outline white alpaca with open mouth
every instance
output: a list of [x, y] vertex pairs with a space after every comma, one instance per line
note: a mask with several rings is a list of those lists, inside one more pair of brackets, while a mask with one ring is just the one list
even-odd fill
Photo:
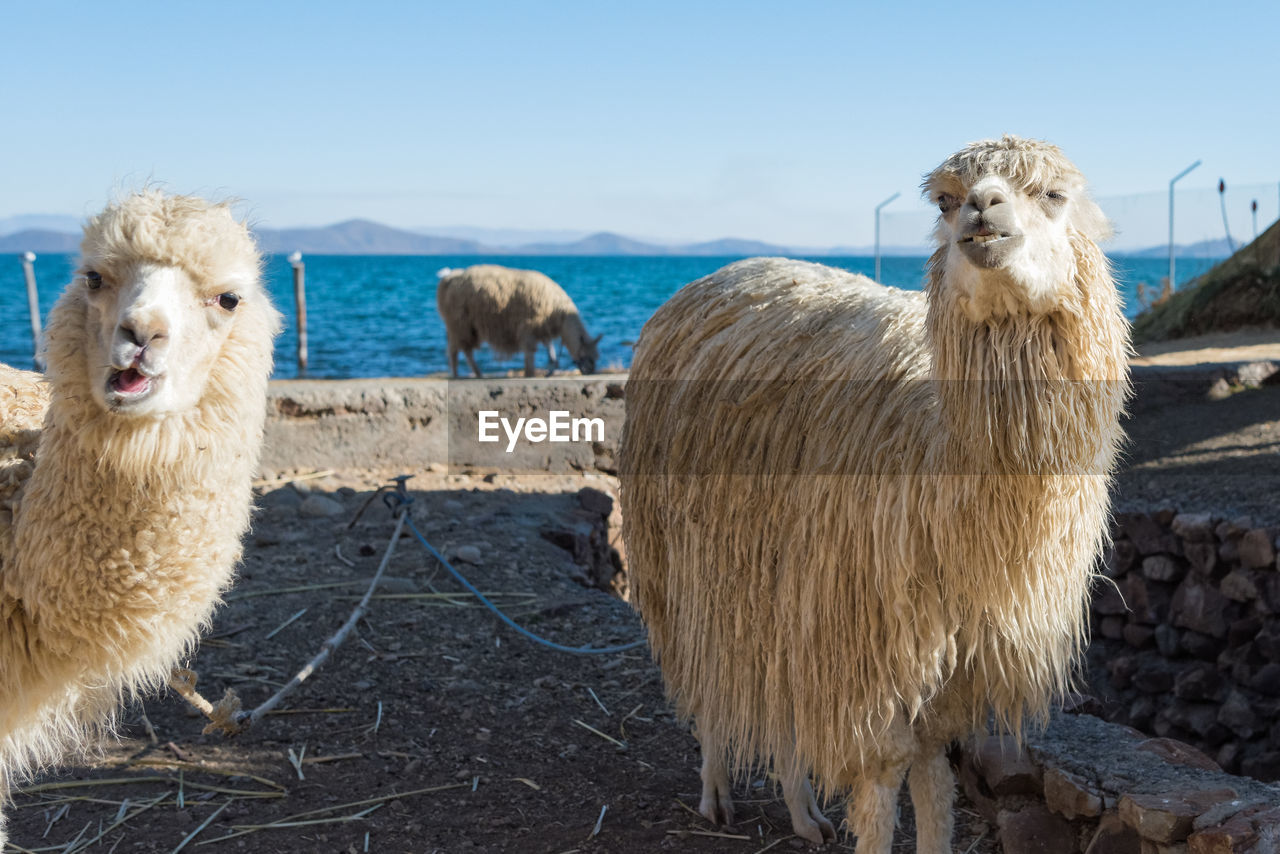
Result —
[[[259, 280], [260, 257], [247, 228], [222, 204], [146, 190], [114, 203], [87, 223], [77, 273], [49, 315], [45, 339], [47, 376], [0, 366], [0, 810], [12, 783], [94, 741], [93, 734], [108, 727], [121, 698], [164, 683], [170, 670], [191, 647], [233, 575], [250, 515], [251, 489], [263, 433], [267, 383], [280, 319]], [[5, 835], [0, 814], [0, 848]]]

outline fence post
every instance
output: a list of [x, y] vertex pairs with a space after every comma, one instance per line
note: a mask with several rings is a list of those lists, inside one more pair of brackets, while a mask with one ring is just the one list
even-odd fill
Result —
[[896, 192], [893, 195], [883, 201], [875, 207], [875, 222], [874, 279], [878, 284], [881, 279], [880, 233], [880, 213], [881, 209], [899, 197], [900, 193]]
[[33, 345], [33, 360], [37, 369], [43, 371], [45, 367], [40, 355], [40, 344], [42, 329], [37, 286], [34, 268], [34, 262], [37, 257], [35, 253], [27, 251], [21, 257], [26, 286]]
[[300, 252], [296, 251], [289, 256], [289, 261], [292, 266], [297, 328], [297, 352], [298, 374], [301, 377], [306, 375], [308, 361], [306, 301], [305, 290], [305, 266]]

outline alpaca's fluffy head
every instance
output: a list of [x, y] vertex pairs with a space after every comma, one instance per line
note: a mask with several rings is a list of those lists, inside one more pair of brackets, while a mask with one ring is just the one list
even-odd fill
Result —
[[943, 266], [943, 286], [956, 289], [965, 313], [975, 322], [1009, 315], [1044, 314], [1056, 309], [1068, 295], [1062, 289], [1074, 286], [1076, 258], [1071, 245], [1074, 234], [1096, 242], [1111, 236], [1108, 220], [1088, 195], [1084, 177], [1057, 147], [1048, 143], [1007, 135], [1000, 139], [972, 143], [953, 155], [925, 177], [922, 191], [940, 210], [935, 235]]
[[270, 360], [272, 340], [279, 327], [279, 315], [271, 306], [260, 281], [260, 256], [246, 227], [234, 219], [227, 204], [214, 204], [199, 198], [145, 190], [113, 203], [86, 224], [79, 267], [50, 324], [47, 341], [50, 377], [56, 383], [85, 383], [89, 395], [106, 413], [132, 419], [158, 419], [192, 410], [203, 398], [216, 362], [234, 339], [237, 351]]

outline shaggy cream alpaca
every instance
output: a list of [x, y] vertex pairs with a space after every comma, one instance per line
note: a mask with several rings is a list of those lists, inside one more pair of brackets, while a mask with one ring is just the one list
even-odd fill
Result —
[[437, 307], [446, 328], [448, 358], [452, 377], [459, 377], [457, 358], [460, 349], [476, 377], [483, 376], [473, 356], [473, 350], [485, 341], [503, 359], [518, 351], [523, 352], [525, 377], [535, 376], [534, 357], [539, 343], [546, 346], [552, 369], [559, 367], [553, 339], [559, 337], [583, 375], [595, 372], [600, 336], [590, 337], [572, 300], [558, 284], [540, 272], [489, 265], [476, 265], [460, 270], [441, 269], [437, 292]]
[[86, 225], [77, 275], [50, 313], [46, 335], [48, 378], [0, 366], [0, 489], [5, 490], [0, 522], [0, 805], [15, 780], [81, 746], [110, 721], [122, 697], [159, 684], [190, 647], [230, 580], [249, 521], [251, 480], [257, 465], [265, 415], [265, 393], [280, 319], [260, 284], [260, 258], [250, 236], [226, 206], [147, 190], [110, 206]]
[[1104, 256], [1095, 244], [1109, 229], [1076, 168], [1051, 144], [1007, 137], [969, 145], [927, 176], [924, 191], [941, 209], [925, 294], [901, 292], [842, 271], [781, 259], [747, 259], [685, 287], [655, 313], [641, 333], [628, 386], [620, 462], [624, 527], [634, 602], [647, 623], [652, 648], [680, 714], [695, 717], [704, 756], [702, 813], [715, 822], [732, 820], [727, 762], [774, 761], [780, 768], [795, 831], [815, 843], [835, 836], [808, 787], [810, 771], [823, 790], [848, 792], [849, 823], [861, 853], [890, 851], [899, 789], [908, 772], [921, 853], [950, 851], [954, 780], [943, 751], [950, 742], [985, 726], [989, 715], [1016, 733], [1026, 718], [1042, 720], [1070, 681], [1086, 630], [1086, 596], [1105, 537], [1109, 481], [1122, 435], [1118, 422], [1128, 391], [1126, 326]]

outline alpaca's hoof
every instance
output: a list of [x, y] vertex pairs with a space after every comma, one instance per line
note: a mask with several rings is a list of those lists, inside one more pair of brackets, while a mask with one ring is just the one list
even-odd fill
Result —
[[835, 841], [836, 837], [835, 829], [832, 823], [819, 812], [812, 816], [807, 816], [798, 820], [793, 817], [793, 832], [798, 836], [816, 845], [822, 845], [827, 842]]
[[790, 814], [794, 834], [816, 845], [821, 845], [836, 838], [835, 828], [822, 812], [817, 802], [811, 785], [807, 778], [798, 783], [784, 783], [784, 798]]
[[715, 791], [704, 791], [699, 808], [700, 814], [715, 826], [726, 828], [732, 826], [734, 816], [733, 805], [731, 796], [727, 790]]

